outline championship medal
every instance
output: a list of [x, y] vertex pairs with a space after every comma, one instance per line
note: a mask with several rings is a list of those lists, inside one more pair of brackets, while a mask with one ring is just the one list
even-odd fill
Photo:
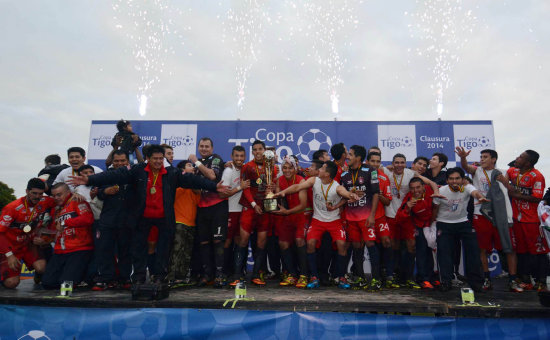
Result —
[[263, 179], [259, 178], [256, 180], [256, 184], [261, 185], [262, 184], [262, 180]]
[[156, 192], [156, 191], [155, 187], [151, 187], [150, 192], [151, 194], [155, 194]]
[[355, 186], [353, 187], [349, 190], [353, 193], [357, 192], [356, 191], [356, 187]]
[[32, 228], [31, 227], [31, 226], [27, 224], [27, 226], [26, 224], [23, 228], [23, 232], [28, 233], [30, 232]]

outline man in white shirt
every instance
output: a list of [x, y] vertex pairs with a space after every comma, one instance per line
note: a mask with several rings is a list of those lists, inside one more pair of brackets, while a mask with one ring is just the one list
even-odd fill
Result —
[[440, 269], [441, 285], [441, 291], [449, 291], [452, 287], [451, 283], [453, 276], [453, 256], [454, 240], [458, 237], [462, 242], [464, 250], [465, 260], [465, 271], [468, 282], [475, 291], [480, 291], [482, 287], [481, 264], [476, 234], [468, 218], [467, 207], [471, 195], [480, 202], [485, 202], [488, 200], [472, 185], [463, 185], [464, 172], [461, 168], [458, 167], [447, 170], [447, 185], [440, 188], [440, 194], [446, 198], [435, 198], [433, 202], [434, 206], [433, 216], [437, 219], [437, 255]]
[[[70, 166], [67, 168], [61, 171], [53, 182], [52, 186], [56, 184], [61, 182], [65, 183], [69, 178], [69, 176], [74, 176], [78, 175], [78, 170], [85, 164], [86, 156], [85, 150], [80, 147], [70, 147], [67, 152]], [[91, 166], [94, 168], [94, 173], [97, 174], [102, 172], [102, 169], [95, 166]], [[76, 185], [69, 185], [70, 191], [74, 192]]]

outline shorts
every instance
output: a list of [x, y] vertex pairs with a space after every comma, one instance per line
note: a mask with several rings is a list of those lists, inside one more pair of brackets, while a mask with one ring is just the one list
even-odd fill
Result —
[[157, 227], [156, 226], [152, 226], [149, 233], [147, 240], [148, 243], [155, 243], [155, 245], [158, 241], [158, 236], [159, 232]]
[[386, 217], [387, 222], [389, 229], [389, 235], [392, 240], [415, 240], [415, 226], [411, 223], [397, 223], [395, 218]]
[[316, 219], [312, 219], [311, 225], [308, 231], [307, 238], [308, 241], [313, 239], [317, 240], [319, 245], [324, 232], [329, 232], [331, 236], [333, 244], [337, 241], [346, 241], [346, 234], [344, 229], [342, 225], [342, 221], [339, 219], [334, 221], [328, 222], [323, 222]]
[[207, 207], [201, 207], [197, 209], [197, 216], [196, 221], [198, 241], [201, 243], [216, 240], [225, 241], [227, 233], [229, 216], [228, 207], [228, 201], [224, 200], [214, 205]]
[[228, 223], [227, 235], [227, 239], [232, 239], [235, 237], [240, 235], [240, 222], [241, 212], [229, 212]]
[[[38, 260], [42, 259], [39, 254], [37, 247], [33, 246], [28, 246], [14, 253], [17, 259], [23, 260], [29, 270], [32, 270], [34, 263]], [[6, 257], [3, 253], [0, 257], [0, 278], [2, 281], [9, 278], [14, 277], [19, 277], [21, 272], [21, 268], [18, 270], [13, 270], [8, 266], [8, 262]]]
[[474, 215], [473, 220], [473, 226], [476, 232], [478, 242], [480, 249], [484, 249], [488, 252], [492, 252], [493, 247], [497, 250], [502, 250], [502, 247], [500, 237], [498, 230], [485, 216], [481, 215]]
[[250, 234], [255, 230], [258, 232], [267, 232], [269, 228], [270, 224], [270, 214], [265, 213], [261, 215], [257, 214], [253, 208], [243, 207], [243, 211], [241, 212], [240, 225], [241, 229], [245, 231]]
[[545, 236], [544, 235], [538, 222], [534, 223], [526, 223], [514, 221], [513, 228], [513, 232], [515, 237], [516, 243], [516, 250], [518, 254], [529, 253], [535, 255], [542, 254], [546, 254], [549, 252]]
[[366, 220], [359, 221], [347, 221], [347, 225], [346, 229], [347, 239], [348, 242], [374, 241], [376, 240], [376, 235], [375, 231], [376, 231], [375, 227], [366, 227]]
[[382, 237], [390, 237], [390, 229], [387, 220], [385, 216], [382, 216], [382, 217], [375, 219], [375, 226], [376, 238], [379, 242], [380, 241]]
[[285, 216], [278, 216], [275, 219], [275, 232], [280, 241], [286, 242], [292, 244], [296, 238], [304, 238], [305, 236], [304, 228], [305, 224], [305, 219], [303, 213], [294, 214]]

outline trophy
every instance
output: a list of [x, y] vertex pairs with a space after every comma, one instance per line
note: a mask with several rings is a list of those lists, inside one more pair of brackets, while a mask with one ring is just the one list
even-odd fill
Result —
[[[273, 178], [273, 174], [275, 163], [275, 153], [270, 150], [266, 150], [263, 155], [264, 159], [266, 180], [266, 185], [272, 184]], [[267, 189], [264, 201], [263, 202], [265, 212], [271, 212], [279, 210], [278, 203], [277, 199], [273, 197], [274, 193], [269, 189]]]

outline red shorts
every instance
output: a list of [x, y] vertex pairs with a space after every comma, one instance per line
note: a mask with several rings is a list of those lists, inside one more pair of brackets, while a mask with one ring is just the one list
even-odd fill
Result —
[[373, 227], [370, 228], [366, 227], [366, 220], [356, 221], [349, 221], [348, 219], [347, 224], [346, 233], [348, 242], [374, 241], [376, 240], [375, 228]]
[[226, 239], [232, 239], [236, 236], [240, 236], [240, 220], [241, 212], [229, 212], [228, 219], [228, 227]]
[[269, 228], [270, 224], [270, 214], [265, 213], [261, 215], [257, 214], [253, 208], [243, 207], [243, 211], [241, 212], [240, 223], [240, 227], [245, 231], [250, 234], [255, 230], [258, 232], [267, 232]]
[[546, 254], [549, 252], [546, 240], [542, 231], [539, 223], [526, 223], [514, 221], [513, 230], [516, 242], [516, 250], [518, 254], [528, 253], [536, 255], [537, 254]]
[[390, 237], [393, 240], [415, 240], [415, 226], [411, 223], [396, 223], [395, 218], [386, 217], [387, 223], [389, 227]]
[[379, 242], [380, 241], [382, 237], [391, 237], [390, 233], [390, 229], [387, 220], [385, 216], [382, 216], [382, 217], [375, 219], [375, 226], [376, 238]]
[[299, 213], [286, 216], [277, 216], [275, 219], [276, 222], [275, 227], [275, 231], [280, 241], [289, 243], [293, 243], [296, 238], [305, 238], [305, 232], [304, 230], [305, 226], [305, 219], [303, 213]]
[[502, 250], [501, 242], [500, 237], [498, 230], [485, 216], [481, 215], [474, 215], [472, 223], [477, 235], [478, 242], [480, 249], [484, 249], [488, 252], [492, 252], [493, 247], [497, 250]]
[[313, 218], [309, 229], [307, 235], [307, 240], [316, 239], [318, 244], [320, 243], [322, 236], [324, 232], [329, 232], [331, 236], [333, 243], [339, 240], [342, 241], [346, 241], [346, 234], [342, 225], [342, 221], [339, 219], [334, 221], [328, 222], [323, 222]]
[[[13, 253], [19, 260], [23, 260], [29, 270], [32, 270], [33, 265], [36, 261], [41, 259], [35, 246], [28, 247], [23, 248], [25, 249]], [[0, 257], [0, 277], [2, 281], [12, 277], [18, 277], [21, 273], [21, 269], [17, 270], [13, 270], [9, 268], [8, 263], [6, 256], [3, 253]]]
[[158, 239], [158, 233], [159, 235], [158, 229], [156, 226], [152, 226], [149, 233], [147, 241], [150, 243], [157, 243]]

